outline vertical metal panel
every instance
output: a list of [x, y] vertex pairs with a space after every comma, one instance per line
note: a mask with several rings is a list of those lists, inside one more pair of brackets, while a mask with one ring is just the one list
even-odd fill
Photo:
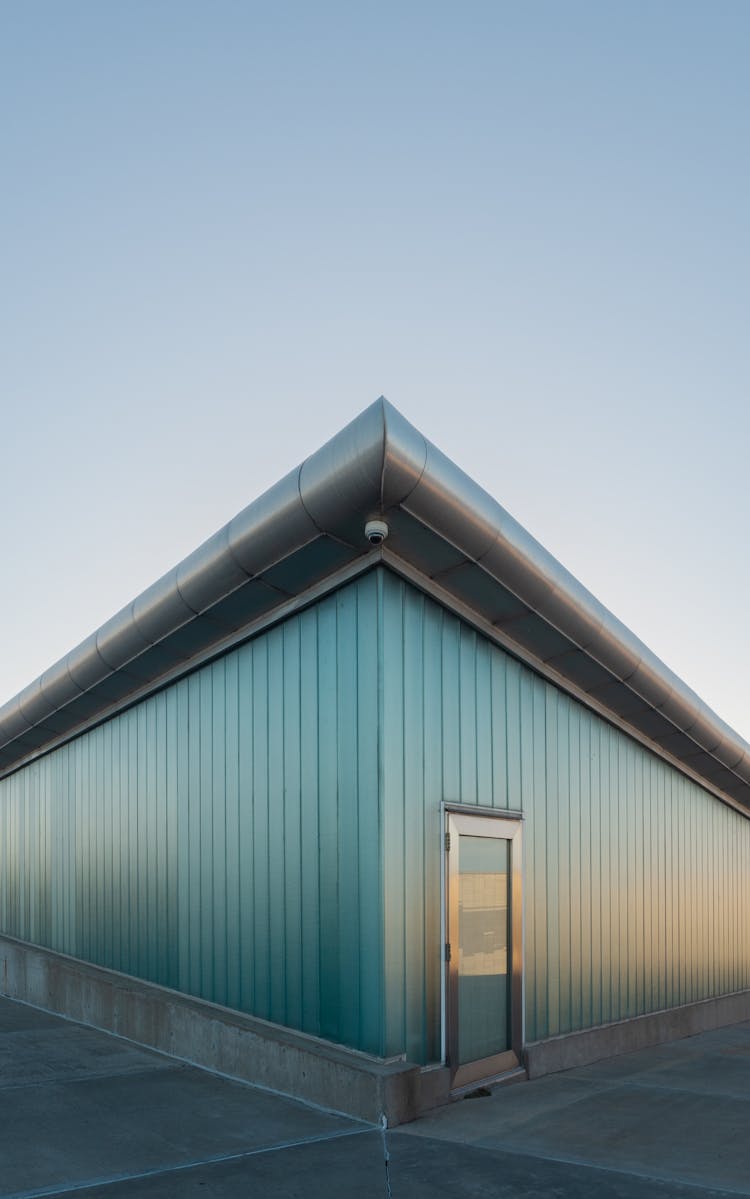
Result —
[[[442, 801], [525, 812], [526, 1038], [530, 1041], [750, 986], [750, 821], [505, 654], [402, 580], [383, 576], [384, 756], [386, 959], [392, 974], [385, 994], [389, 1049], [426, 1061], [436, 1059], [435, 1013], [441, 950], [438, 924], [422, 937], [414, 912], [424, 912], [425, 929], [437, 902], [435, 880], [442, 850], [428, 831]], [[415, 848], [415, 829], [420, 819], [425, 827], [424, 853]], [[422, 754], [422, 775], [414, 762]]]
[[267, 1011], [269, 1018], [285, 1022], [286, 953], [278, 951], [284, 943], [285, 929], [284, 780], [284, 745], [285, 739], [283, 677], [283, 630], [277, 626], [268, 634], [267, 679], [267, 726], [268, 750], [266, 755], [268, 796], [267, 807], [267, 854], [263, 884], [267, 894], [266, 904], [269, 965], [268, 1007]]
[[302, 947], [302, 1028], [321, 1028], [321, 983], [320, 960], [321, 932], [320, 928], [321, 912], [320, 855], [305, 852], [306, 847], [321, 845], [320, 830], [321, 805], [318, 801], [318, 782], [320, 775], [320, 753], [319, 724], [310, 719], [310, 714], [318, 711], [318, 618], [315, 609], [310, 609], [300, 617], [300, 694], [301, 718], [300, 746], [301, 762], [301, 834], [302, 841], [301, 870], [302, 921], [301, 925]]
[[477, 722], [476, 670], [477, 654], [477, 633], [461, 623], [458, 628], [458, 644], [459, 658], [458, 727], [460, 731], [460, 738], [458, 759], [460, 772], [459, 795], [463, 803], [476, 805], [478, 801], [477, 786], [478, 727]]
[[213, 957], [214, 891], [213, 759], [214, 738], [212, 677], [215, 668], [211, 665], [197, 675], [197, 694], [196, 698], [198, 726], [197, 735], [198, 767], [196, 773], [194, 795], [196, 811], [195, 876], [194, 882], [197, 898], [194, 932], [194, 940], [197, 947], [195, 980], [201, 995], [216, 995]]
[[[285, 982], [284, 1023], [299, 1028], [302, 1023], [302, 904], [301, 882], [302, 862], [301, 827], [301, 736], [289, 737], [285, 731], [284, 758], [283, 816], [284, 876], [284, 920], [283, 941], [285, 948], [286, 973]], [[283, 670], [284, 730], [295, 728], [301, 731], [300, 688], [300, 623], [297, 619], [282, 626]]]
[[357, 794], [358, 926], [359, 1002], [359, 1044], [369, 1039], [370, 1045], [376, 1029], [381, 1046], [383, 1033], [382, 972], [382, 896], [380, 739], [378, 721], [378, 705], [380, 666], [380, 648], [378, 635], [380, 603], [377, 585], [373, 579], [373, 585], [359, 588], [356, 593], [358, 662], [357, 679], [357, 738], [356, 773], [353, 779]]
[[368, 575], [0, 783], [0, 927], [6, 932], [369, 1050], [431, 1061], [440, 1055], [441, 935], [440, 931], [441, 801], [525, 812], [526, 1038], [532, 1040], [750, 986], [750, 822], [509, 657], [396, 576], [380, 571]]
[[272, 947], [270, 938], [269, 885], [269, 802], [271, 798], [268, 764], [269, 744], [269, 716], [268, 637], [264, 638], [252, 647], [252, 696], [253, 746], [252, 756], [253, 768], [253, 822], [252, 855], [253, 894], [251, 908], [253, 924], [253, 986], [249, 1010], [266, 1018], [270, 1017], [270, 978]]
[[544, 753], [547, 715], [545, 690], [538, 680], [514, 662], [515, 690], [519, 697], [518, 717], [520, 726], [519, 751], [521, 763], [520, 783], [518, 792], [509, 791], [509, 806], [530, 813], [530, 829], [533, 839], [532, 859], [534, 866], [529, 878], [527, 925], [532, 919], [535, 927], [536, 945], [532, 975], [535, 979], [535, 988], [527, 1000], [526, 1009], [527, 1039], [534, 1035], [533, 1030], [546, 1018], [549, 1007], [550, 970], [548, 949], [551, 932], [548, 919], [548, 892], [549, 874], [547, 862], [550, 816], [555, 817], [554, 805], [548, 810]]
[[254, 744], [254, 710], [243, 698], [253, 694], [253, 666], [254, 654], [250, 646], [243, 646], [236, 653], [238, 676], [237, 721], [238, 767], [238, 817], [239, 825], [238, 844], [239, 896], [238, 900], [239, 992], [237, 1007], [249, 1011], [254, 1011], [256, 966], [255, 939], [255, 876], [254, 845], [255, 841]]
[[336, 607], [329, 603], [318, 611], [318, 742], [319, 746], [318, 773], [320, 824], [319, 891], [320, 915], [320, 959], [321, 1031], [324, 1036], [335, 1037], [340, 1020], [338, 954], [339, 936], [339, 855], [338, 846], [339, 770], [337, 744], [338, 705], [335, 701], [338, 683], [337, 676]]
[[349, 595], [338, 593], [336, 600], [336, 628], [338, 759], [339, 794], [337, 855], [340, 893], [348, 896], [349, 904], [347, 908], [338, 907], [339, 940], [337, 957], [339, 1006], [342, 1037], [348, 1044], [358, 1044], [359, 1031], [360, 973], [352, 968], [356, 960], [359, 941], [359, 905], [358, 806], [354, 800], [358, 772], [357, 757], [358, 740], [357, 682], [358, 660], [349, 650], [356, 643], [357, 613]]
[[225, 920], [225, 951], [226, 1005], [237, 1009], [241, 1002], [240, 976], [241, 955], [232, 948], [240, 945], [240, 803], [239, 780], [240, 763], [238, 706], [239, 698], [239, 656], [236, 654], [225, 660], [223, 704], [225, 711], [222, 754], [225, 766], [224, 779], [225, 841]]
[[[575, 1023], [572, 1012], [572, 997], [581, 968], [580, 951], [577, 945], [575, 926], [580, 918], [580, 896], [573, 911], [572, 905], [575, 887], [580, 877], [580, 859], [571, 855], [579, 840], [576, 824], [579, 814], [578, 794], [571, 796], [571, 758], [570, 702], [563, 695], [557, 707], [555, 740], [550, 743], [555, 758], [561, 766], [556, 773], [557, 781], [558, 836], [559, 850], [556, 915], [554, 922], [556, 941], [556, 962], [550, 964], [550, 977], [559, 977], [557, 1004], [559, 1032], [567, 1032]], [[545, 697], [549, 708], [548, 693]]]
[[191, 898], [190, 873], [190, 848], [191, 844], [188, 811], [190, 760], [190, 691], [192, 679], [188, 678], [180, 681], [169, 693], [175, 697], [176, 711], [176, 752], [177, 756], [175, 817], [176, 827], [170, 836], [177, 842], [177, 905], [180, 916], [178, 923], [178, 934], [177, 987], [181, 990], [190, 992], [190, 922], [188, 915]]
[[[404, 802], [403, 819], [405, 878], [404, 939], [407, 973], [426, 978], [424, 929], [425, 925], [425, 877], [424, 766], [425, 723], [424, 718], [424, 686], [405, 687], [403, 698], [404, 736], [401, 741], [403, 757], [403, 797], [415, 797], [413, 802]], [[403, 611], [403, 678], [424, 680], [423, 607], [422, 602], [405, 607]], [[425, 989], [412, 990], [406, 986], [404, 999], [405, 1011], [405, 1026], [409, 1035], [404, 1050], [408, 1056], [420, 1058], [424, 1053]], [[385, 745], [386, 754], [390, 757], [391, 749], [387, 739]]]
[[200, 924], [203, 899], [201, 891], [201, 857], [210, 851], [210, 844], [203, 843], [200, 815], [200, 799], [202, 790], [201, 765], [202, 716], [201, 703], [201, 675], [205, 672], [199, 672], [190, 676], [187, 681], [187, 712], [185, 813], [187, 844], [186, 876], [188, 905], [185, 913], [187, 938], [185, 970], [185, 989], [191, 993], [201, 995], [205, 973], [202, 967], [200, 936]]
[[[212, 889], [209, 904], [213, 917], [210, 934], [213, 974], [211, 989], [219, 1002], [226, 1005], [228, 1001], [227, 970], [227, 911], [228, 895], [227, 848], [230, 831], [227, 826], [228, 819], [227, 766], [226, 658], [221, 658], [211, 666], [211, 717], [212, 737], [211, 758], [212, 766], [209, 796], [213, 854]], [[233, 712], [229, 719], [234, 725], [235, 719]]]
[[477, 752], [479, 745], [493, 746], [492, 725], [491, 646], [482, 638], [477, 638], [476, 646], [475, 692], [476, 696], [476, 733], [474, 739], [474, 748], [476, 764], [476, 800], [480, 803], [480, 796], [491, 791], [493, 786], [493, 753], [485, 754]]
[[[423, 1022], [418, 1022], [416, 1029], [407, 1028], [405, 995], [412, 980], [419, 996], [424, 995], [426, 977], [415, 970], [411, 978], [407, 972], [407, 948], [405, 932], [407, 898], [406, 873], [412, 866], [406, 862], [404, 821], [407, 798], [404, 787], [404, 755], [405, 737], [409, 735], [404, 722], [404, 694], [407, 681], [404, 675], [402, 592], [394, 587], [391, 576], [380, 574], [378, 578], [382, 604], [380, 631], [382, 668], [381, 730], [381, 760], [384, 858], [383, 920], [384, 932], [384, 1050], [388, 1055], [404, 1052], [403, 1046], [423, 1031]], [[415, 863], [413, 883], [420, 887], [424, 881]], [[418, 792], [408, 798], [411, 804], [419, 806], [422, 795]]]
[[374, 574], [361, 579], [0, 782], [0, 929], [22, 938], [377, 1053], [383, 1049], [380, 795], [378, 721], [378, 582]]
[[579, 763], [578, 779], [572, 780], [572, 793], [579, 796], [580, 832], [578, 847], [573, 846], [571, 853], [574, 860], [580, 861], [580, 894], [581, 966], [579, 996], [579, 1005], [576, 1009], [577, 1021], [580, 1027], [592, 1026], [596, 1021], [593, 1014], [595, 1003], [592, 947], [595, 927], [594, 893], [595, 885], [595, 870], [591, 849], [592, 841], [595, 833], [591, 794], [591, 762], [592, 756], [590, 723], [577, 705], [573, 705], [578, 729], [578, 741], [573, 759]]
[[[439, 641], [443, 613], [435, 605], [424, 602], [420, 608], [424, 625], [422, 638], [424, 737], [422, 744], [423, 776], [422, 811], [424, 835], [423, 880], [415, 879], [413, 885], [422, 887], [425, 919], [423, 953], [425, 975], [423, 1000], [425, 1017], [423, 1029], [411, 1033], [413, 1040], [422, 1037], [422, 1055], [415, 1049], [415, 1060], [434, 1061], [440, 1059], [442, 1048], [441, 1011], [442, 1001], [442, 954], [433, 947], [442, 945], [441, 877], [443, 832], [441, 811], [432, 798], [441, 791], [441, 758], [432, 748], [441, 740], [442, 686], [442, 665], [440, 655], [432, 651]], [[385, 842], [385, 854], [389, 853], [389, 844]], [[425, 745], [431, 748], [425, 754]]]
[[[157, 831], [164, 791], [157, 789], [157, 717], [159, 709], [158, 697], [148, 710], [143, 712], [143, 721], [139, 733], [139, 742], [143, 749], [145, 809], [142, 825], [144, 832], [142, 855], [146, 872], [146, 901], [145, 910], [146, 926], [141, 935], [146, 946], [144, 960], [146, 973], [152, 977], [158, 968], [161, 910], [158, 897], [159, 881], [164, 873], [163, 864], [160, 860]], [[91, 807], [95, 813], [101, 810], [101, 789], [92, 790]], [[97, 839], [96, 816], [93, 822], [95, 829], [94, 835]]]
[[[163, 966], [165, 979], [170, 987], [177, 989], [179, 985], [180, 919], [180, 894], [179, 797], [180, 791], [179, 776], [180, 764], [179, 741], [179, 707], [180, 687], [174, 687], [164, 692], [165, 709], [164, 740], [163, 746], [165, 776], [165, 823], [164, 827], [166, 875], [164, 882], [166, 911], [166, 952]], [[111, 732], [116, 735], [114, 723], [110, 723]], [[116, 772], [113, 768], [113, 778]]]
[[[547, 976], [546, 1003], [547, 1018], [551, 1035], [566, 1031], [564, 1019], [561, 1019], [561, 994], [564, 980], [560, 977], [564, 962], [561, 958], [562, 925], [568, 914], [562, 910], [564, 903], [569, 900], [568, 874], [563, 849], [567, 841], [567, 823], [561, 773], [552, 771], [547, 774], [546, 797], [546, 812], [544, 829], [540, 834], [546, 860], [546, 873], [540, 858], [539, 867], [545, 874], [547, 900], [540, 903], [540, 916], [546, 928], [546, 972]], [[547, 761], [554, 761], [559, 750], [558, 729], [559, 705], [554, 702], [554, 696], [547, 692], [545, 696], [545, 742], [542, 748], [535, 741], [534, 749], [544, 748]]]
[[587, 968], [584, 958], [583, 932], [584, 912], [588, 918], [588, 905], [584, 905], [584, 893], [589, 865], [588, 857], [582, 852], [581, 839], [581, 828], [585, 821], [584, 812], [587, 805], [587, 798], [581, 777], [580, 710], [576, 704], [569, 702], [566, 706], [569, 742], [569, 777], [567, 795], [570, 825], [569, 850], [568, 856], [570, 953], [569, 989], [570, 1005], [568, 1024], [570, 1028], [582, 1026], [582, 987]]

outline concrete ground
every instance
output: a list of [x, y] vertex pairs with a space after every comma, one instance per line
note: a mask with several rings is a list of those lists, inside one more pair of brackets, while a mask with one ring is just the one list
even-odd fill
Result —
[[[65, 1196], [160, 1199], [166, 1196], [213, 1199], [242, 1196], [387, 1198], [382, 1133], [370, 1126], [203, 1072], [113, 1037], [0, 998], [0, 1197]], [[387, 1134], [392, 1199], [458, 1196], [512, 1199], [709, 1199], [723, 1195], [750, 1195], [750, 1022], [465, 1100]]]

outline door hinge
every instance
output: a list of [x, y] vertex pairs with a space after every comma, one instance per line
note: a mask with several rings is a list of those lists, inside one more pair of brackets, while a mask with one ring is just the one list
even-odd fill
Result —
[[450, 853], [451, 845], [451, 835], [448, 830], [445, 834], [445, 851]]
[[450, 942], [445, 942], [445, 961], [449, 963], [451, 960], [451, 946]]

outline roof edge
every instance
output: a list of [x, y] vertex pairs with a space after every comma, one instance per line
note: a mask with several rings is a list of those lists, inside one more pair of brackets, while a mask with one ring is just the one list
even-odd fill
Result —
[[[159, 666], [159, 648], [176, 642], [185, 630], [202, 623], [203, 636], [220, 643], [227, 626], [211, 628], [211, 618], [225, 598], [255, 583], [271, 607], [289, 598], [273, 578], [273, 568], [322, 538], [353, 560], [369, 552], [363, 529], [365, 520], [401, 510], [518, 599], [685, 736], [739, 783], [750, 808], [750, 745], [715, 713], [482, 488], [432, 444], [382, 396], [313, 454], [247, 507], [187, 557], [0, 709], [0, 770], [80, 723], [81, 705], [90, 704], [102, 714], [130, 688], [134, 691], [167, 672]], [[153, 675], [144, 675], [141, 663], [151, 650]], [[191, 669], [192, 653], [183, 654], [185, 669]], [[77, 714], [66, 726], [73, 705]]]

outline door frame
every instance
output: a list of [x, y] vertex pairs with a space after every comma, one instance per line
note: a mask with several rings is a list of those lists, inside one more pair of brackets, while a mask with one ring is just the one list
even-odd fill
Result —
[[[445, 950], [444, 992], [445, 996], [445, 1044], [446, 1062], [451, 1071], [451, 1089], [455, 1090], [496, 1076], [518, 1067], [521, 1063], [524, 1035], [522, 837], [523, 817], [521, 813], [446, 804], [444, 808]], [[509, 924], [510, 946], [510, 1049], [493, 1056], [458, 1065], [458, 839], [460, 835], [483, 836], [509, 841], [510, 868], [510, 915]]]

